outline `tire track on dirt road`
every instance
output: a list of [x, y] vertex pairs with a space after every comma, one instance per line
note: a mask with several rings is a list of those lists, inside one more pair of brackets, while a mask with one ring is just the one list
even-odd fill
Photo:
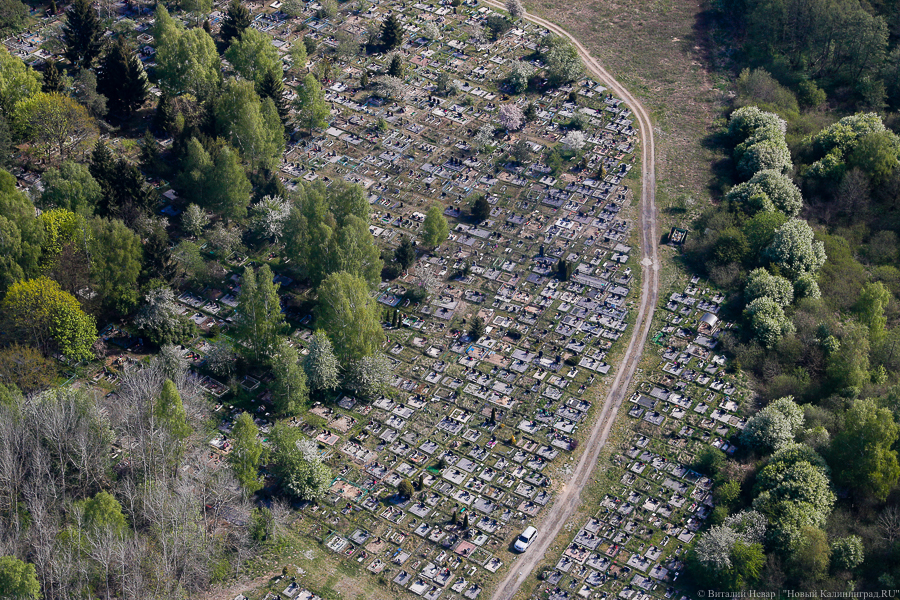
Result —
[[[642, 178], [640, 208], [642, 286], [639, 307], [629, 343], [602, 408], [593, 426], [585, 448], [572, 476], [566, 484], [540, 524], [540, 534], [534, 545], [520, 559], [512, 564], [508, 573], [499, 585], [493, 596], [493, 600], [510, 600], [542, 560], [564, 525], [574, 514], [580, 503], [581, 492], [591, 479], [601, 451], [605, 445], [619, 408], [624, 400], [630, 383], [640, 362], [659, 295], [659, 269], [657, 221], [655, 202], [655, 146], [653, 126], [648, 113], [641, 103], [623, 86], [610, 75], [576, 38], [562, 28], [544, 19], [527, 14], [524, 18], [547, 29], [571, 42], [578, 52], [588, 72], [607, 85], [614, 94], [624, 100], [638, 120], [641, 149]], [[505, 11], [505, 5], [495, 0], [483, 0], [486, 5]]]

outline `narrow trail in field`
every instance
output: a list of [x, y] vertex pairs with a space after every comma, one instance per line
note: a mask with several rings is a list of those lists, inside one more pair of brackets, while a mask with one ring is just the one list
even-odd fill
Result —
[[[642, 178], [640, 209], [642, 286], [639, 306], [630, 340], [603, 406], [593, 426], [584, 451], [571, 478], [566, 484], [540, 524], [538, 538], [532, 547], [513, 565], [494, 593], [493, 600], [510, 600], [542, 560], [564, 525], [574, 514], [580, 503], [581, 492], [590, 480], [612, 427], [618, 410], [625, 398], [629, 385], [639, 363], [649, 332], [659, 293], [659, 269], [657, 221], [655, 202], [655, 144], [651, 119], [642, 104], [592, 57], [581, 43], [564, 29], [547, 20], [527, 14], [525, 19], [542, 26], [571, 42], [577, 50], [589, 73], [596, 77], [616, 95], [624, 100], [637, 118], [640, 133]], [[505, 5], [495, 0], [482, 0], [489, 6], [505, 10]]]

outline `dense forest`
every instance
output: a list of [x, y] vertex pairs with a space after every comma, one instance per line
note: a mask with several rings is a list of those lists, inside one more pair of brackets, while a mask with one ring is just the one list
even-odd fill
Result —
[[753, 378], [759, 409], [736, 441], [742, 448], [733, 458], [711, 449], [698, 459], [697, 468], [716, 480], [712, 527], [695, 546], [688, 562], [696, 586], [729, 589], [877, 590], [895, 588], [900, 578], [897, 441], [900, 434], [900, 354], [894, 352], [900, 335], [900, 272], [897, 268], [900, 195], [900, 138], [896, 133], [898, 98], [897, 6], [887, 3], [850, 2], [732, 2], [715, 6], [719, 34], [731, 44], [736, 94], [716, 140], [732, 157], [718, 169], [713, 189], [719, 200], [692, 221], [693, 237], [686, 243], [681, 257], [689, 270], [703, 274], [730, 293], [727, 310], [742, 327], [721, 337], [722, 348], [732, 357], [734, 368]]

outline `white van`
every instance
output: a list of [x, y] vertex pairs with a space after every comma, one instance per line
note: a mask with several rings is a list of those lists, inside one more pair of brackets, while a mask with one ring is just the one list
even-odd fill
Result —
[[514, 549], [518, 552], [525, 552], [532, 542], [536, 537], [537, 531], [535, 527], [529, 525], [516, 540], [514, 544]]

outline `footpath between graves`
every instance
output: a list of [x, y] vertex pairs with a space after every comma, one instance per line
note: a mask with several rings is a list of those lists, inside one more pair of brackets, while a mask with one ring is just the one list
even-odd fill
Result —
[[[609, 74], [588, 52], [582, 44], [564, 29], [542, 18], [526, 14], [527, 19], [569, 40], [577, 50], [588, 71], [610, 87], [611, 91], [626, 101], [638, 119], [641, 144], [641, 158], [642, 176], [640, 211], [642, 284], [640, 303], [631, 337], [607, 397], [588, 438], [587, 446], [569, 480], [539, 526], [540, 535], [535, 545], [514, 564], [496, 589], [492, 600], [510, 600], [542, 560], [564, 525], [568, 522], [580, 503], [581, 492], [591, 479], [601, 451], [605, 445], [619, 408], [624, 400], [646, 343], [659, 293], [659, 268], [657, 218], [655, 203], [655, 147], [653, 125], [645, 108], [633, 95]], [[505, 5], [495, 0], [484, 0], [485, 4], [498, 9], [505, 9]]]

